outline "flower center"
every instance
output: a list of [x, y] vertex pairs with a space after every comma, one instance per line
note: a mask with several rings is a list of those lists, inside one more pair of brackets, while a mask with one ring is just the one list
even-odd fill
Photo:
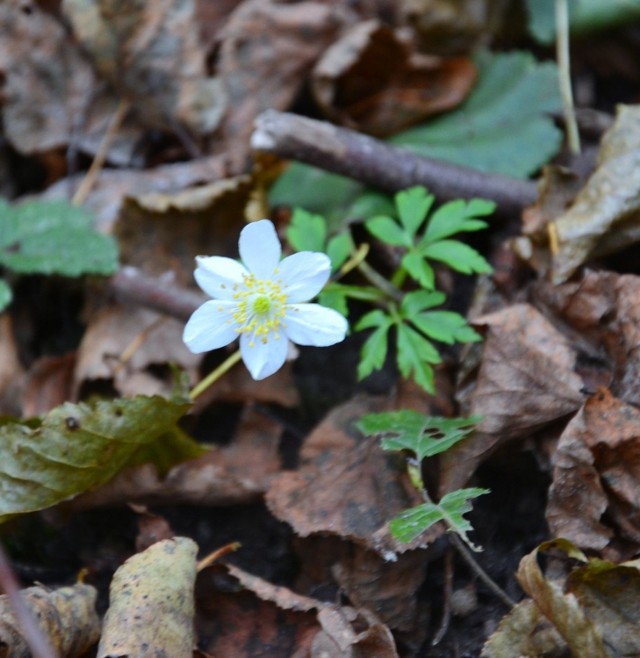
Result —
[[274, 339], [279, 339], [279, 330], [283, 323], [287, 296], [278, 280], [264, 279], [258, 279], [253, 275], [244, 276], [243, 284], [237, 286], [233, 296], [238, 303], [237, 310], [233, 313], [233, 317], [237, 324], [237, 331], [252, 336], [249, 345], [253, 345], [256, 338], [262, 342], [267, 343], [272, 333]]

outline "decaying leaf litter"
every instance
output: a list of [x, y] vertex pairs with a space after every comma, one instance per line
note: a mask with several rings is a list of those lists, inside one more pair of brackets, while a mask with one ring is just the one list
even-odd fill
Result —
[[[564, 128], [554, 56], [554, 3], [533, 2], [470, 3], [231, 0], [142, 2], [126, 8], [111, 2], [9, 0], [0, 7], [3, 136], [0, 241], [0, 501], [1, 537], [10, 561], [0, 565], [0, 656], [53, 655], [33, 650], [38, 631], [21, 623], [10, 578], [17, 574], [42, 633], [59, 655], [191, 655], [260, 656], [637, 655], [640, 434], [638, 406], [637, 137], [637, 13], [626, 2], [582, 3], [571, 12], [573, 72], [583, 153], [572, 157], [562, 142]], [[391, 279], [406, 251], [385, 239], [390, 223], [371, 220], [394, 212], [392, 193], [418, 185], [435, 193], [435, 207], [455, 199], [485, 198], [498, 204], [487, 229], [464, 237], [494, 267], [472, 280], [439, 263], [433, 276], [451, 311], [466, 314], [482, 341], [442, 348], [431, 379], [417, 377], [419, 363], [406, 363], [407, 348], [388, 331], [389, 352], [379, 360], [357, 329], [333, 348], [300, 347], [274, 376], [256, 382], [240, 364], [191, 402], [189, 388], [223, 362], [228, 353], [192, 354], [181, 341], [184, 322], [205, 299], [192, 280], [195, 255], [236, 256], [243, 223], [269, 216], [294, 250], [325, 251], [353, 267], [333, 290], [333, 303], [345, 304], [350, 290], [366, 285], [357, 250], [365, 241], [377, 269]], [[402, 453], [382, 451], [380, 437], [361, 431], [366, 414], [403, 411], [450, 418], [478, 417], [476, 432], [419, 464], [422, 495]], [[511, 609], [459, 555], [444, 522], [403, 543], [389, 530], [398, 514], [467, 487], [489, 488], [468, 513], [477, 562], [517, 605]], [[351, 328], [366, 314], [366, 296], [348, 306]], [[424, 347], [403, 319], [397, 325], [422, 359]], [[370, 375], [357, 381], [362, 346], [370, 351]]]

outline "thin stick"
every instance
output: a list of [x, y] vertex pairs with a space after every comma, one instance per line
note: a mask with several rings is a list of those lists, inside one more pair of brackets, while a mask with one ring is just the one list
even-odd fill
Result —
[[569, 21], [568, 0], [556, 0], [555, 5], [556, 33], [556, 54], [559, 72], [559, 84], [567, 133], [567, 143], [572, 153], [576, 154], [580, 153], [580, 138], [577, 125], [572, 91], [570, 69], [569, 34]]
[[107, 157], [109, 149], [130, 107], [129, 101], [121, 99], [117, 108], [109, 123], [108, 127], [90, 167], [72, 199], [73, 205], [82, 206], [94, 185]]
[[395, 192], [413, 185], [424, 185], [441, 200], [450, 200], [458, 198], [486, 198], [495, 200], [502, 215], [517, 214], [537, 199], [537, 188], [535, 183], [497, 174], [490, 174], [438, 160], [421, 157], [406, 149], [395, 147], [365, 135], [324, 122], [268, 109], [257, 117], [251, 143], [254, 149], [271, 153], [283, 158], [295, 160], [355, 179], [388, 192]]
[[452, 551], [450, 546], [445, 554], [444, 577], [443, 600], [443, 612], [440, 625], [431, 643], [432, 647], [438, 645], [446, 633], [449, 627], [451, 616], [451, 600], [453, 589], [453, 566]]
[[194, 400], [236, 364], [240, 361], [241, 357], [240, 349], [230, 355], [225, 361], [194, 387], [190, 393], [191, 400]]
[[20, 586], [14, 574], [4, 549], [0, 543], [0, 590], [4, 591], [8, 598], [24, 639], [28, 645], [34, 658], [56, 658], [56, 655], [40, 627], [37, 623], [33, 614], [27, 606], [20, 592]]
[[483, 582], [507, 607], [511, 608], [515, 606], [515, 602], [495, 582], [478, 563], [469, 551], [464, 543], [454, 531], [449, 533], [449, 539], [460, 555], [471, 569]]

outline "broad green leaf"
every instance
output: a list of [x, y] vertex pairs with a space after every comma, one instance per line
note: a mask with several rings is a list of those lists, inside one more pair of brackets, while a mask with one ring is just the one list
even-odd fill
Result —
[[0, 279], [0, 313], [11, 303], [13, 296], [11, 288], [8, 284], [4, 279]]
[[347, 230], [338, 234], [329, 239], [326, 249], [326, 252], [331, 261], [333, 272], [337, 271], [345, 262], [354, 248], [354, 244], [351, 235]]
[[446, 295], [440, 291], [433, 291], [419, 290], [405, 294], [401, 304], [401, 313], [406, 319], [411, 320], [414, 315], [426, 309], [443, 304], [446, 299]]
[[425, 188], [421, 186], [416, 186], [400, 192], [395, 195], [396, 204], [400, 220], [407, 233], [414, 238], [432, 205], [435, 197], [427, 192]]
[[482, 337], [474, 330], [470, 327], [466, 319], [461, 315], [455, 312], [442, 310], [414, 314], [407, 318], [422, 332], [431, 338], [447, 344], [452, 344], [455, 342], [465, 343], [482, 341]]
[[403, 256], [401, 263], [403, 268], [407, 271], [409, 275], [419, 283], [424, 288], [431, 290], [435, 287], [435, 275], [433, 269], [424, 259], [421, 254], [414, 250], [411, 250]]
[[548, 62], [540, 64], [528, 52], [495, 53], [484, 52], [475, 57], [478, 68], [478, 82], [465, 103], [457, 109], [421, 125], [400, 133], [390, 140], [393, 144], [405, 147], [427, 157], [439, 159], [488, 172], [495, 172], [518, 177], [528, 177], [558, 152], [562, 137], [549, 114], [561, 109], [555, 64]]
[[427, 416], [413, 410], [401, 410], [367, 415], [361, 418], [357, 426], [366, 436], [377, 435], [382, 436], [381, 445], [384, 450], [395, 451], [409, 450], [415, 454], [419, 462], [425, 458], [444, 452], [473, 432], [481, 419], [480, 415], [463, 418], [451, 418]]
[[358, 322], [355, 327], [355, 331], [359, 331], [372, 328], [390, 325], [392, 322], [391, 318], [380, 309], [376, 309], [365, 314]]
[[46, 508], [109, 480], [127, 464], [137, 450], [167, 434], [176, 431], [175, 425], [191, 405], [187, 402], [173, 402], [160, 397], [137, 396], [131, 399], [100, 400], [91, 404], [78, 404], [66, 403], [54, 409], [40, 422], [4, 421], [0, 427], [0, 523], [12, 516]]
[[476, 488], [469, 488], [455, 491], [445, 495], [438, 504], [428, 502], [405, 511], [390, 521], [389, 525], [392, 535], [400, 541], [406, 543], [410, 542], [421, 534], [438, 521], [444, 521], [449, 529], [455, 532], [474, 550], [482, 550], [472, 544], [468, 537], [467, 533], [474, 529], [464, 515], [473, 509], [470, 500], [490, 492], [486, 489]]
[[358, 379], [362, 380], [374, 371], [382, 368], [387, 355], [388, 343], [387, 339], [391, 321], [381, 325], [376, 328], [367, 339], [363, 345], [357, 371]]
[[429, 258], [446, 263], [450, 267], [455, 270], [465, 274], [482, 273], [491, 273], [493, 270], [484, 257], [479, 254], [476, 250], [469, 246], [456, 240], [444, 240], [422, 247], [420, 252], [423, 257]]
[[326, 222], [322, 216], [313, 214], [300, 208], [295, 208], [289, 225], [286, 231], [287, 242], [297, 251], [305, 251], [324, 252], [327, 233]]
[[3, 203], [0, 207], [0, 264], [18, 273], [56, 274], [75, 277], [84, 274], [113, 274], [117, 268], [117, 245], [112, 237], [96, 233], [92, 227], [93, 217], [82, 209], [62, 201], [32, 201], [13, 207]]
[[403, 246], [407, 248], [411, 247], [413, 242], [411, 236], [394, 220], [389, 217], [383, 216], [378, 216], [370, 219], [365, 222], [365, 226], [370, 233], [383, 242], [393, 246]]
[[496, 208], [495, 202], [478, 199], [473, 199], [467, 203], [463, 200], [455, 200], [442, 205], [431, 216], [426, 230], [420, 244], [432, 243], [460, 232], [476, 231], [487, 227], [487, 223], [476, 218], [491, 214]]
[[365, 189], [345, 210], [344, 217], [355, 219], [362, 219], [379, 215], [391, 216], [395, 215], [396, 209], [395, 205], [391, 196], [375, 190], [369, 189]]
[[427, 339], [405, 324], [399, 324], [397, 328], [397, 363], [403, 377], [407, 378], [412, 377], [417, 384], [430, 393], [434, 393], [434, 373], [430, 364], [436, 364], [442, 362], [437, 350]]
[[334, 309], [342, 315], [348, 318], [349, 312], [347, 301], [347, 296], [341, 288], [340, 284], [330, 284], [323, 289], [319, 295], [318, 302], [323, 306]]

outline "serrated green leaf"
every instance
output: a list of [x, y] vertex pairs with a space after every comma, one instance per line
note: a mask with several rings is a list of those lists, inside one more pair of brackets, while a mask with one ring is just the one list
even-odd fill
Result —
[[4, 311], [5, 308], [11, 303], [13, 296], [11, 288], [8, 284], [4, 279], [0, 279], [0, 312]]
[[424, 259], [421, 254], [414, 250], [411, 250], [403, 256], [401, 263], [403, 267], [411, 277], [417, 281], [422, 287], [431, 290], [435, 287], [435, 275], [433, 269]]
[[455, 312], [442, 310], [413, 314], [407, 318], [423, 333], [435, 340], [449, 344], [456, 342], [464, 343], [481, 341], [482, 337], [474, 330], [469, 325], [466, 319], [461, 315]]
[[110, 275], [116, 271], [118, 265], [116, 241], [111, 237], [95, 232], [92, 226], [93, 217], [84, 210], [62, 201], [32, 201], [13, 207], [3, 204], [0, 208], [0, 264], [18, 273], [56, 274], [73, 277], [88, 274]]
[[358, 366], [358, 379], [360, 380], [371, 374], [374, 370], [381, 369], [384, 364], [387, 352], [387, 335], [390, 328], [394, 321], [380, 309], [376, 309], [366, 314], [360, 320], [355, 328], [357, 331], [374, 328], [374, 330], [364, 343], [361, 350], [360, 359]]
[[412, 316], [426, 309], [443, 304], [446, 299], [446, 295], [440, 291], [433, 291], [417, 290], [404, 295], [401, 305], [401, 310], [402, 316], [411, 321]]
[[487, 223], [476, 218], [491, 214], [495, 209], [496, 203], [479, 199], [474, 199], [467, 203], [462, 199], [449, 202], [439, 207], [431, 216], [426, 230], [420, 244], [432, 243], [460, 232], [476, 231], [488, 227]]
[[389, 217], [383, 216], [378, 216], [367, 220], [364, 225], [370, 233], [383, 242], [393, 246], [403, 246], [409, 249], [412, 245], [412, 238], [396, 221]]
[[420, 226], [423, 222], [433, 203], [435, 197], [427, 192], [425, 188], [421, 186], [417, 186], [401, 191], [395, 195], [396, 204], [400, 220], [407, 233], [414, 238]]
[[469, 488], [455, 491], [444, 496], [438, 504], [428, 502], [404, 511], [389, 523], [391, 534], [401, 542], [407, 543], [413, 540], [438, 521], [445, 521], [449, 529], [457, 533], [472, 549], [477, 551], [481, 549], [473, 545], [468, 538], [467, 533], [474, 530], [468, 520], [464, 519], [463, 515], [473, 509], [470, 500], [490, 492], [486, 489], [476, 488]]
[[381, 435], [381, 445], [384, 450], [395, 451], [409, 450], [414, 453], [419, 462], [425, 458], [430, 457], [445, 451], [471, 434], [481, 419], [480, 415], [463, 418], [451, 418], [427, 416], [411, 409], [365, 415], [356, 425], [366, 436]]
[[442, 362], [437, 350], [427, 339], [405, 324], [399, 324], [397, 331], [397, 363], [403, 377], [407, 378], [412, 377], [415, 382], [429, 393], [434, 393], [434, 373], [430, 364], [436, 364]]
[[538, 64], [529, 52], [494, 53], [484, 52], [475, 57], [478, 70], [478, 82], [465, 103], [458, 108], [426, 123], [403, 132], [390, 139], [391, 143], [405, 147], [426, 157], [439, 159], [488, 172], [496, 172], [518, 177], [528, 177], [558, 152], [563, 137], [548, 114], [561, 110], [556, 66], [550, 62]]
[[287, 242], [297, 251], [305, 251], [324, 252], [327, 233], [327, 229], [325, 220], [322, 216], [310, 213], [300, 208], [295, 208], [289, 225], [286, 231]]
[[76, 404], [66, 403], [54, 409], [35, 428], [33, 423], [15, 421], [3, 423], [0, 427], [0, 523], [13, 516], [45, 508], [109, 480], [127, 464], [137, 450], [167, 434], [176, 431], [175, 424], [191, 405], [187, 402], [173, 402], [160, 397], [137, 396], [131, 399], [100, 400], [91, 404], [82, 403]]
[[348, 218], [362, 219], [379, 215], [389, 216], [393, 216], [396, 210], [394, 202], [391, 196], [375, 190], [366, 189], [345, 209], [344, 216]]
[[351, 235], [347, 230], [334, 236], [327, 242], [326, 252], [331, 261], [333, 272], [337, 271], [345, 262], [355, 247]]
[[483, 256], [479, 254], [476, 250], [469, 246], [456, 240], [443, 240], [421, 248], [420, 253], [424, 257], [443, 262], [453, 269], [464, 274], [483, 273], [491, 273], [493, 269]]

